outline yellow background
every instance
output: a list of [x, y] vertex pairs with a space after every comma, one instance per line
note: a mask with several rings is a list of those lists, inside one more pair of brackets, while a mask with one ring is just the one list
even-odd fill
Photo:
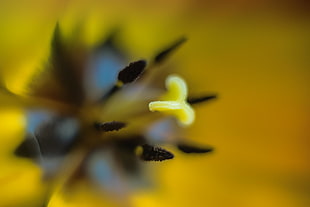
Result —
[[[157, 51], [180, 36], [185, 35], [190, 39], [173, 57], [168, 63], [179, 68], [180, 74], [187, 79], [190, 93], [199, 94], [205, 91], [218, 93], [219, 97], [216, 101], [197, 107], [197, 120], [186, 136], [199, 143], [212, 145], [216, 149], [214, 153], [206, 156], [190, 156], [177, 153], [175, 159], [169, 162], [150, 164], [157, 169], [153, 172], [158, 188], [135, 193], [131, 200], [138, 206], [201, 206], [220, 207], [224, 206], [239, 207], [310, 207], [310, 83], [309, 50], [310, 46], [309, 7], [305, 1], [247, 1], [237, 0], [201, 1], [197, 0], [147, 1], [138, 0], [130, 1], [65, 1], [13, 0], [0, 2], [0, 73], [3, 81], [8, 87], [17, 92], [23, 92], [23, 83], [33, 70], [40, 66], [40, 62], [47, 54], [51, 34], [56, 21], [60, 20], [69, 34], [73, 24], [83, 19], [86, 23], [86, 40], [92, 45], [98, 37], [116, 25], [121, 27], [120, 42], [134, 57], [150, 58]], [[24, 121], [17, 103], [1, 94], [0, 134], [1, 147], [0, 183], [1, 187], [0, 206], [35, 205], [43, 187], [36, 184], [40, 173], [36, 167], [26, 161], [22, 161], [9, 157], [9, 152], [21, 140]]]

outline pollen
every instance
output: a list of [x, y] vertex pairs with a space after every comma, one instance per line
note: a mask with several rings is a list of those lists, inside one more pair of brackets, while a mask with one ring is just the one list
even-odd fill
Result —
[[162, 112], [166, 114], [175, 116], [178, 120], [181, 125], [185, 126], [189, 126], [194, 122], [195, 118], [195, 112], [187, 101], [187, 96], [188, 92], [186, 82], [180, 77], [176, 75], [171, 75], [166, 78], [166, 83], [167, 93], [162, 96], [160, 101], [154, 101], [149, 103], [149, 110], [153, 112], [155, 111]]

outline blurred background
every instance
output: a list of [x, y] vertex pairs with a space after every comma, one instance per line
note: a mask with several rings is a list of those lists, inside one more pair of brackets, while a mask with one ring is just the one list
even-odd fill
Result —
[[[136, 59], [141, 57], [150, 58], [159, 50], [182, 35], [186, 35], [189, 40], [169, 61], [188, 82], [190, 93], [216, 92], [219, 96], [217, 100], [197, 107], [197, 120], [185, 136], [198, 143], [215, 146], [215, 152], [205, 156], [190, 156], [176, 153], [176, 159], [159, 164], [151, 164], [156, 170], [153, 174], [157, 188], [134, 192], [131, 201], [134, 206], [160, 206], [261, 207], [310, 207], [310, 63], [309, 59], [310, 45], [310, 9], [309, 2], [305, 0], [204, 0], [165, 0], [149, 1], [137, 0], [127, 1], [117, 0], [113, 1], [85, 0], [74, 1], [52, 0], [14, 0], [0, 2], [0, 69], [1, 81], [15, 92], [22, 92], [24, 83], [48, 54], [50, 38], [56, 22], [60, 22], [69, 36], [74, 25], [80, 21], [85, 21], [85, 41], [90, 45], [94, 44], [116, 26], [121, 28], [118, 42]], [[19, 107], [4, 95], [0, 95], [0, 152], [0, 206], [19, 206], [26, 203], [35, 205], [43, 187], [38, 185], [39, 169], [25, 161], [16, 160], [8, 155], [21, 140], [24, 123]]]

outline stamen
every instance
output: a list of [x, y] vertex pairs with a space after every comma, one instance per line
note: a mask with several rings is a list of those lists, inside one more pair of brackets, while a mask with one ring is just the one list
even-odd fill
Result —
[[189, 104], [197, 104], [203, 102], [204, 102], [215, 99], [216, 97], [217, 99], [217, 95], [204, 95], [206, 96], [196, 97], [188, 98], [188, 100], [187, 100]]
[[104, 132], [117, 131], [125, 127], [126, 125], [127, 124], [123, 122], [113, 121], [112, 122], [96, 123], [95, 124], [96, 129], [97, 129]]
[[155, 56], [154, 61], [155, 63], [159, 63], [163, 61], [174, 51], [180, 46], [187, 40], [185, 37], [183, 37], [177, 41], [170, 46], [166, 49], [162, 51]]
[[141, 75], [144, 70], [146, 66], [146, 61], [142, 60], [134, 62], [133, 62], [129, 64], [129, 65], [119, 72], [118, 76], [118, 80], [122, 83], [119, 84], [125, 84], [130, 83], [134, 81]]
[[174, 156], [172, 153], [162, 148], [153, 146], [146, 144], [145, 144], [141, 146], [142, 147], [142, 151], [140, 147], [140, 152], [138, 150], [138, 153], [141, 159], [145, 161], [163, 161], [168, 159], [172, 159]]
[[182, 125], [187, 126], [193, 123], [195, 119], [195, 113], [191, 106], [186, 102], [187, 98], [187, 87], [186, 83], [182, 78], [175, 75], [170, 75], [166, 80], [166, 87], [168, 91], [167, 92], [162, 98], [163, 101], [154, 101], [150, 103], [149, 104], [149, 110], [153, 112], [154, 111], [158, 111], [173, 115], [177, 117], [179, 121]]
[[119, 72], [118, 76], [118, 80], [114, 86], [99, 100], [102, 102], [106, 100], [111, 96], [117, 92], [124, 84], [127, 84], [132, 82], [139, 78], [139, 77], [143, 72], [146, 66], [146, 61], [142, 60], [138, 60], [140, 61], [133, 62]]
[[100, 100], [100, 102], [104, 102], [105, 101], [120, 89], [120, 86], [116, 84], [116, 85], [113, 86]]
[[178, 144], [177, 146], [179, 150], [185, 153], [205, 153], [212, 152], [214, 149], [211, 147], [199, 147], [186, 144]]

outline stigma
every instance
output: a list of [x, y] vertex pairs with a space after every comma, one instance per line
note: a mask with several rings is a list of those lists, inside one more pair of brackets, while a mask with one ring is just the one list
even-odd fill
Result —
[[149, 103], [149, 110], [153, 112], [155, 111], [162, 112], [166, 114], [175, 116], [179, 122], [183, 126], [189, 126], [194, 122], [195, 118], [195, 112], [187, 101], [187, 96], [188, 92], [187, 85], [184, 79], [176, 75], [171, 75], [167, 77], [165, 84], [166, 84], [167, 92], [162, 96], [160, 101], [154, 101]]

